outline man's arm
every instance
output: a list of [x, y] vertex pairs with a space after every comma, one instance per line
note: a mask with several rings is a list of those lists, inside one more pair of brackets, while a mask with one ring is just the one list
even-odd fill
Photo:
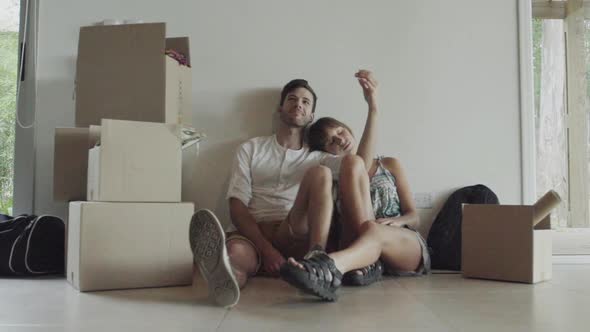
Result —
[[232, 174], [230, 181], [227, 197], [229, 201], [230, 213], [232, 222], [241, 234], [253, 242], [260, 253], [264, 269], [272, 274], [277, 274], [281, 265], [285, 260], [272, 245], [262, 234], [254, 218], [248, 209], [247, 205], [252, 196], [252, 174], [251, 166], [254, 148], [253, 143], [250, 141], [241, 145], [238, 150], [232, 166]]
[[253, 242], [260, 252], [262, 256], [262, 260], [264, 269], [274, 275], [278, 274], [280, 267], [285, 261], [285, 259], [263, 235], [254, 218], [241, 200], [232, 197], [229, 201], [231, 220], [241, 234]]
[[373, 160], [376, 141], [377, 111], [377, 86], [378, 84], [372, 72], [365, 70], [360, 70], [355, 74], [362, 88], [365, 99], [368, 105], [368, 114], [363, 133], [358, 147], [357, 154], [364, 160], [367, 170], [371, 168]]

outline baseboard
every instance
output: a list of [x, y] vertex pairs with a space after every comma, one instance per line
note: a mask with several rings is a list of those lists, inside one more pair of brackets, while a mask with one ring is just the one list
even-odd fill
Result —
[[590, 264], [590, 255], [553, 255], [553, 264], [556, 265], [561, 265], [582, 264]]
[[569, 228], [564, 229], [558, 229], [553, 231], [553, 253], [554, 257], [557, 255], [571, 256], [584, 255], [590, 256], [590, 228]]

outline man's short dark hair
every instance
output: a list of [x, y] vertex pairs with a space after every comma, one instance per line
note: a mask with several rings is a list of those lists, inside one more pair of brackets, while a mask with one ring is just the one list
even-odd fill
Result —
[[298, 88], [304, 88], [308, 90], [312, 94], [313, 98], [313, 102], [312, 113], [314, 113], [316, 107], [317, 97], [314, 91], [309, 84], [307, 80], [301, 79], [293, 79], [284, 86], [281, 93], [280, 106], [282, 106], [288, 94], [294, 90]]
[[330, 128], [336, 128], [341, 127], [346, 129], [354, 136], [352, 131], [349, 126], [348, 126], [342, 122], [330, 117], [324, 117], [319, 119], [309, 127], [307, 135], [307, 139], [310, 151], [325, 151], [325, 146], [329, 143], [327, 135], [326, 130]]

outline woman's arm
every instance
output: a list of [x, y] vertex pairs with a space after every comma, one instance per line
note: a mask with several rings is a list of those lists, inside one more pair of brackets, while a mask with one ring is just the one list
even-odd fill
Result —
[[376, 222], [383, 224], [387, 224], [401, 227], [406, 225], [413, 229], [418, 229], [420, 222], [417, 211], [407, 179], [399, 161], [396, 158], [383, 158], [382, 161], [383, 166], [389, 170], [396, 179], [397, 190], [400, 201], [400, 206], [402, 215], [398, 217], [378, 219]]
[[368, 105], [368, 113], [364, 129], [358, 148], [357, 153], [363, 160], [367, 169], [371, 168], [374, 156], [374, 151], [376, 142], [377, 110], [377, 86], [378, 84], [372, 72], [365, 70], [360, 70], [355, 74], [362, 88], [365, 99]]

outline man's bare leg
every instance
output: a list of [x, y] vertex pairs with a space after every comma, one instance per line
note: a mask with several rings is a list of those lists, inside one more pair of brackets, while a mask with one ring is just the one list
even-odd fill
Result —
[[241, 239], [230, 239], [226, 244], [231, 265], [239, 286], [241, 290], [246, 284], [249, 278], [255, 274], [259, 265], [259, 258], [256, 250], [249, 241]]

